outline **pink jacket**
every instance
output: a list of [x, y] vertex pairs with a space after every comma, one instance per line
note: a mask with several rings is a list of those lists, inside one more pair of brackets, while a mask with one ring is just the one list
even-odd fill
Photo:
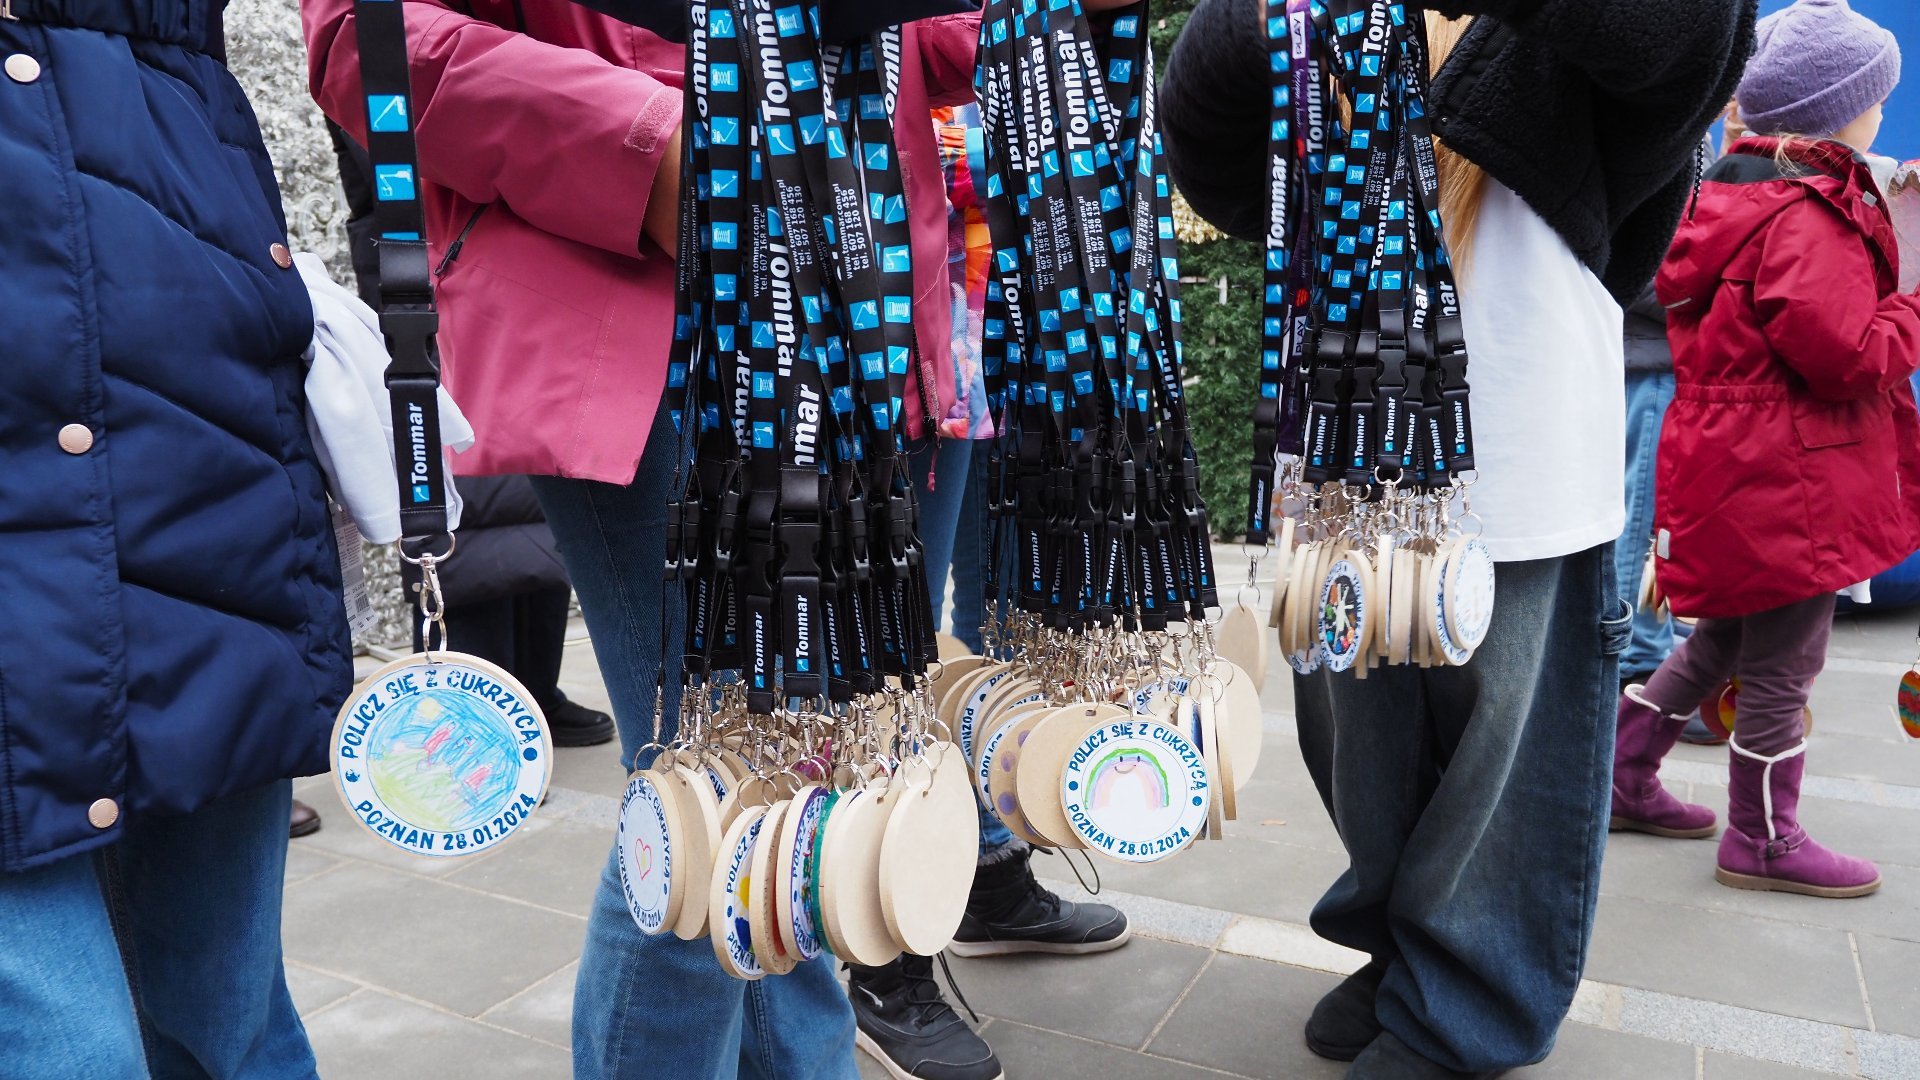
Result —
[[[564, 0], [405, 0], [429, 245], [436, 264], [444, 378], [479, 436], [474, 448], [454, 460], [461, 475], [556, 475], [624, 484], [632, 482], [663, 388], [674, 305], [673, 257], [640, 236], [648, 194], [666, 148], [682, 113], [683, 47]], [[917, 359], [905, 405], [909, 438], [932, 432], [925, 420], [928, 398], [942, 416], [955, 407], [947, 282], [947, 209], [929, 109], [971, 99], [979, 16], [962, 14], [907, 25], [903, 65], [897, 136], [914, 239]], [[366, 138], [352, 0], [301, 0], [311, 88], [323, 110], [358, 140]]]

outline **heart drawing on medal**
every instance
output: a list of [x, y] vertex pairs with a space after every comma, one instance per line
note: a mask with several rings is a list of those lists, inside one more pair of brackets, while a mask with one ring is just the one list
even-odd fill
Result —
[[637, 840], [634, 846], [633, 866], [638, 879], [645, 881], [651, 874], [653, 850], [644, 840]]

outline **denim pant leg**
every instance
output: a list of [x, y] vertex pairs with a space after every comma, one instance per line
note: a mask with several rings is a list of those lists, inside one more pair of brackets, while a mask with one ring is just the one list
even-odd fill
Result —
[[[1632, 604], [1638, 596], [1655, 514], [1657, 452], [1665, 412], [1675, 396], [1675, 384], [1672, 372], [1629, 372], [1626, 377], [1626, 524], [1615, 555], [1618, 594]], [[1660, 666], [1675, 645], [1678, 623], [1649, 611], [1635, 611], [1631, 643], [1620, 664], [1622, 677], [1643, 680]]]
[[984, 573], [988, 556], [990, 529], [987, 513], [987, 493], [990, 441], [975, 441], [969, 447], [970, 467], [953, 540], [951, 619], [954, 635], [976, 654], [985, 652], [982, 631], [986, 609]]
[[1303, 754], [1353, 863], [1315, 907], [1315, 931], [1333, 941], [1392, 960], [1376, 1006], [1383, 1026], [1422, 1055], [1452, 1069], [1487, 1070], [1521, 1066], [1547, 1055], [1579, 983], [1594, 918], [1609, 804], [1618, 651], [1625, 644], [1626, 612], [1614, 594], [1610, 544], [1572, 556], [1497, 567], [1498, 600], [1492, 632], [1467, 667], [1454, 669], [1389, 668], [1364, 681], [1322, 673], [1296, 682]]
[[149, 1076], [141, 1035], [97, 869], [99, 857], [76, 856], [25, 872], [0, 875], [0, 1076], [58, 1080], [94, 1080], [105, 1077], [144, 1080]]
[[167, 1080], [212, 1077], [222, 1080], [285, 1080], [316, 1075], [315, 1057], [286, 985], [281, 944], [281, 916], [292, 782], [282, 781], [224, 797], [191, 814], [134, 819], [114, 852], [136, 995], [152, 1036], [150, 1053], [153, 1075]]
[[[708, 942], [642, 934], [627, 911], [610, 837], [609, 856], [600, 876], [576, 984], [573, 1031], [575, 1080], [730, 1080], [736, 1076], [777, 1080], [854, 1080], [853, 1021], [849, 1004], [826, 955], [785, 976], [746, 983], [722, 972]], [[665, 504], [679, 442], [664, 408], [658, 415], [633, 485], [538, 477], [534, 484], [580, 599], [618, 724], [625, 767], [652, 738], [652, 717], [663, 646], [663, 597], [667, 646], [677, 658], [683, 636], [683, 597], [677, 590], [662, 591], [661, 571], [665, 553]], [[671, 739], [677, 724], [680, 663], [668, 664], [662, 740]]]

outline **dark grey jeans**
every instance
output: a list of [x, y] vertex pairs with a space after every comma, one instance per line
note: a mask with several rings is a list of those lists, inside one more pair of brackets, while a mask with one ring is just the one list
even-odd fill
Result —
[[1465, 668], [1375, 670], [1366, 681], [1325, 673], [1295, 679], [1297, 718], [1303, 756], [1352, 861], [1317, 905], [1311, 923], [1324, 938], [1391, 962], [1375, 1008], [1383, 1026], [1423, 1056], [1457, 1070], [1516, 1068], [1547, 1056], [1579, 982], [1592, 929], [1609, 816], [1618, 658], [1630, 631], [1630, 610], [1616, 595], [1611, 543], [1566, 557], [1497, 566], [1497, 608], [1490, 635]]

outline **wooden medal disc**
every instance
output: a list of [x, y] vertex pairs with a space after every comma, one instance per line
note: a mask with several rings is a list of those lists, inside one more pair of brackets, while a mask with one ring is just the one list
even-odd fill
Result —
[[1381, 539], [1373, 564], [1373, 611], [1374, 623], [1369, 659], [1374, 663], [1385, 663], [1391, 647], [1393, 579], [1398, 548], [1391, 537]]
[[781, 890], [777, 875], [780, 826], [793, 805], [791, 800], [783, 799], [768, 809], [762, 818], [751, 860], [748, 903], [752, 950], [766, 974], [779, 975], [790, 973], [798, 963], [789, 942], [783, 940], [775, 897]]
[[708, 774], [704, 769], [696, 771], [684, 765], [675, 765], [667, 777], [667, 786], [679, 804], [684, 827], [682, 843], [676, 852], [677, 872], [683, 870], [689, 891], [684, 897], [672, 929], [676, 936], [689, 941], [696, 940], [705, 933], [709, 915], [709, 906], [701, 901], [699, 889], [711, 879], [713, 866], [723, 835], [718, 812], [718, 803]]
[[978, 759], [972, 762], [971, 779], [982, 804], [992, 813], [994, 806], [991, 783], [995, 769], [995, 759], [1020, 722], [1044, 711], [1045, 705], [1036, 702], [1028, 706], [1009, 710], [1005, 719], [998, 723], [984, 739], [979, 740]]
[[1060, 801], [1060, 777], [1069, 756], [1088, 733], [1107, 720], [1126, 716], [1122, 708], [1112, 705], [1074, 704], [1053, 710], [1032, 730], [1022, 750], [1020, 765], [1015, 777], [1016, 796], [1031, 831], [1047, 842], [1042, 847], [1084, 849], [1085, 844], [1073, 831]]
[[1335, 562], [1318, 590], [1319, 616], [1316, 623], [1316, 645], [1323, 665], [1336, 672], [1344, 672], [1354, 668], [1365, 656], [1371, 624], [1370, 585], [1364, 557], [1348, 550]]
[[1259, 763], [1264, 742], [1263, 713], [1260, 693], [1250, 676], [1228, 660], [1217, 660], [1210, 670], [1215, 724], [1219, 729], [1220, 755], [1235, 783], [1221, 786], [1231, 812], [1233, 793], [1251, 779]]
[[1469, 653], [1484, 642], [1489, 631], [1495, 608], [1496, 582], [1495, 564], [1487, 545], [1475, 537], [1460, 544], [1448, 564], [1444, 617], [1450, 638]]
[[985, 681], [1006, 672], [1011, 666], [1001, 662], [990, 661], [969, 671], [962, 672], [954, 677], [950, 684], [943, 684], [937, 695], [936, 716], [950, 727], [957, 722], [960, 710]]
[[722, 970], [735, 977], [750, 980], [760, 979], [765, 973], [756, 957], [751, 938], [752, 928], [748, 913], [752, 852], [766, 808], [755, 806], [745, 809], [723, 837], [721, 858], [717, 859], [708, 894], [710, 913], [710, 940]]
[[1452, 574], [1452, 565], [1464, 549], [1464, 544], [1456, 539], [1447, 545], [1437, 558], [1428, 581], [1425, 599], [1421, 606], [1420, 615], [1428, 621], [1428, 629], [1435, 648], [1435, 665], [1462, 666], [1471, 658], [1472, 651], [1455, 640], [1450, 631], [1447, 618], [1449, 582]]
[[944, 632], [940, 632], [935, 634], [938, 651], [938, 658], [943, 663], [951, 659], [956, 659], [969, 655], [972, 651], [954, 635]]
[[820, 954], [821, 947], [809, 906], [813, 862], [811, 856], [828, 799], [828, 790], [819, 784], [806, 786], [793, 800], [791, 808], [782, 821], [778, 839], [774, 881], [775, 922], [782, 941], [799, 960], [812, 960]]
[[1256, 693], [1264, 686], [1268, 674], [1269, 654], [1268, 634], [1261, 625], [1257, 613], [1246, 604], [1237, 604], [1223, 616], [1216, 633], [1218, 654], [1232, 662], [1252, 677]]
[[1004, 682], [990, 690], [984, 704], [969, 715], [963, 709], [961, 730], [967, 733], [969, 761], [977, 765], [984, 749], [985, 741], [1011, 713], [1019, 709], [1022, 703], [1042, 699], [1043, 695], [1038, 684], [1022, 677]]
[[938, 744], [924, 763], [912, 763], [902, 771], [907, 780], [897, 792], [880, 853], [878, 892], [885, 924], [894, 941], [906, 951], [923, 956], [936, 955], [949, 944], [962, 919], [978, 859], [979, 840], [978, 817], [966, 775], [964, 759], [951, 744]]
[[825, 890], [826, 875], [853, 818], [868, 811], [857, 808], [873, 796], [874, 788], [857, 787], [836, 793], [816, 839], [815, 869], [813, 885], [815, 906], [821, 936], [828, 951], [841, 958], [848, 957], [847, 947], [837, 933], [838, 922], [828, 918]]
[[1021, 808], [1016, 783], [1026, 741], [1036, 727], [1052, 713], [1052, 709], [1036, 708], [1012, 723], [993, 757], [989, 773], [989, 809], [1013, 835], [1031, 845], [1043, 847], [1049, 846], [1047, 840], [1032, 830]]
[[1205, 838], [1223, 841], [1227, 799], [1232, 788], [1221, 767], [1216, 712], [1212, 701], [1202, 698], [1194, 701], [1194, 711], [1199, 732], [1198, 742], [1214, 797], [1208, 800]]
[[821, 870], [821, 898], [830, 941], [836, 944], [835, 954], [845, 961], [866, 966], [879, 966], [891, 962], [902, 950], [888, 931], [879, 896], [879, 860], [900, 777], [898, 773], [888, 785], [868, 787], [860, 799], [849, 807], [844, 799], [829, 826], [839, 826], [838, 835], [830, 835]]
[[1422, 617], [1421, 607], [1426, 593], [1426, 585], [1432, 562], [1432, 555], [1420, 552], [1415, 559], [1412, 585], [1413, 593], [1408, 606], [1411, 627], [1409, 636], [1412, 662], [1423, 668], [1433, 667], [1432, 647], [1427, 629], [1427, 620]]
[[1281, 627], [1285, 595], [1295, 556], [1294, 542], [1297, 526], [1293, 518], [1281, 518], [1279, 538], [1275, 546], [1276, 563], [1268, 623], [1268, 630], [1277, 630]]
[[633, 772], [623, 795], [617, 832], [617, 865], [626, 905], [638, 928], [650, 936], [665, 933], [674, 926], [686, 894], [687, 877], [680, 862], [685, 848], [685, 829], [678, 802], [670, 792], [667, 778], [651, 770]]
[[931, 681], [930, 688], [936, 703], [936, 708], [952, 690], [956, 689], [964, 677], [993, 662], [988, 658], [970, 654], [941, 661], [936, 677]]
[[1313, 573], [1313, 565], [1319, 562], [1319, 545], [1309, 544], [1294, 554], [1294, 565], [1286, 583], [1286, 601], [1281, 619], [1281, 648], [1296, 671], [1300, 671], [1300, 653], [1304, 650], [1300, 634], [1300, 610], [1307, 605], [1308, 579]]
[[1414, 608], [1414, 579], [1416, 575], [1417, 553], [1396, 547], [1393, 551], [1393, 571], [1390, 584], [1387, 610], [1388, 618], [1388, 648], [1386, 660], [1389, 664], [1404, 665], [1412, 661], [1412, 636]]

